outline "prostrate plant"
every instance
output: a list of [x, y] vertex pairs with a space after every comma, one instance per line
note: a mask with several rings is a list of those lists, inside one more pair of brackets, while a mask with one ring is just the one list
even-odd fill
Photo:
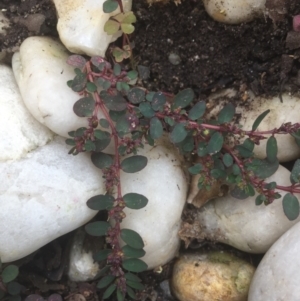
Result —
[[[233, 187], [230, 194], [241, 199], [259, 193], [255, 203], [269, 205], [280, 196], [278, 190], [287, 191], [283, 199], [283, 210], [291, 221], [299, 216], [299, 200], [293, 195], [300, 192], [300, 160], [297, 160], [291, 174], [291, 185], [286, 187], [273, 182], [267, 183], [265, 179], [275, 173], [279, 165], [277, 158], [277, 143], [275, 135], [282, 134], [292, 134], [300, 146], [300, 124], [283, 124], [280, 128], [259, 132], [257, 128], [269, 111], [264, 112], [255, 121], [251, 131], [245, 131], [233, 122], [235, 107], [229, 103], [222, 109], [215, 120], [206, 120], [206, 102], [196, 101], [193, 90], [189, 88], [181, 91], [176, 96], [160, 92], [155, 92], [131, 85], [138, 75], [136, 71], [125, 72], [119, 64], [112, 65], [103, 58], [98, 56], [93, 57], [88, 61], [80, 55], [72, 55], [67, 62], [74, 66], [76, 77], [67, 84], [82, 96], [74, 105], [74, 113], [81, 117], [87, 117], [87, 127], [78, 129], [69, 135], [73, 138], [65, 141], [72, 146], [70, 153], [75, 155], [81, 152], [92, 152], [91, 159], [94, 164], [103, 171], [107, 194], [93, 197], [87, 201], [87, 205], [93, 210], [107, 210], [110, 223], [98, 221], [87, 225], [86, 230], [90, 235], [105, 236], [110, 248], [95, 254], [95, 261], [107, 260], [107, 265], [99, 274], [103, 277], [98, 284], [98, 288], [107, 287], [102, 298], [107, 298], [116, 290], [118, 301], [124, 300], [126, 292], [131, 298], [135, 298], [135, 290], [143, 289], [140, 278], [132, 273], [144, 271], [148, 266], [140, 259], [145, 254], [143, 241], [139, 234], [129, 229], [121, 229], [120, 224], [125, 217], [124, 208], [139, 209], [145, 207], [148, 201], [145, 196], [133, 192], [122, 196], [120, 171], [131, 173], [141, 171], [147, 165], [147, 157], [137, 155], [138, 149], [146, 143], [154, 146], [154, 140], [161, 138], [164, 132], [169, 133], [169, 138], [183, 155], [198, 154], [199, 161], [188, 169], [192, 175], [200, 174], [198, 189], [210, 189], [215, 182], [221, 179]], [[253, 148], [269, 135], [267, 143], [267, 157], [263, 160], [254, 157]], [[114, 146], [114, 155], [109, 155], [102, 152], [112, 141]], [[120, 238], [127, 244], [120, 247]], [[100, 111], [105, 118], [98, 118]], [[123, 159], [124, 155], [133, 155]]]

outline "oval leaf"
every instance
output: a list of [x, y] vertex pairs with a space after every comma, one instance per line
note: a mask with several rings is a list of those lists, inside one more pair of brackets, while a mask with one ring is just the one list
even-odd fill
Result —
[[218, 122], [221, 124], [230, 122], [233, 118], [235, 114], [235, 107], [230, 103], [229, 103], [221, 110], [218, 116]]
[[143, 249], [144, 245], [143, 239], [141, 237], [138, 233], [130, 229], [123, 229], [121, 230], [121, 234], [120, 236], [124, 242], [128, 244], [131, 247], [137, 249]]
[[103, 3], [103, 12], [108, 13], [110, 13], [114, 11], [118, 8], [118, 2], [114, 0], [108, 0]]
[[143, 281], [137, 276], [136, 275], [129, 272], [124, 275], [127, 280], [138, 282], [139, 282]]
[[188, 88], [181, 91], [175, 96], [174, 100], [174, 104], [175, 108], [180, 108], [178, 107], [184, 108], [186, 107], [193, 101], [194, 97], [194, 91], [190, 88]]
[[163, 110], [164, 104], [166, 103], [166, 99], [165, 95], [161, 92], [156, 92], [153, 96], [151, 103], [152, 108], [156, 111], [160, 111]]
[[113, 160], [111, 156], [107, 154], [99, 152], [100, 153], [93, 153], [91, 156], [91, 160], [95, 166], [101, 169], [109, 168], [113, 163]]
[[155, 116], [155, 112], [152, 108], [150, 103], [148, 102], [141, 102], [139, 106], [139, 110], [142, 115], [147, 118], [151, 118], [151, 117]]
[[170, 135], [170, 138], [173, 143], [179, 143], [183, 141], [186, 137], [188, 133], [187, 132], [183, 123], [179, 123], [175, 125]]
[[293, 195], [291, 193], [287, 193], [284, 197], [282, 202], [283, 208], [283, 210], [285, 214], [290, 221], [295, 220], [299, 215], [299, 202], [297, 198]]
[[86, 62], [85, 58], [79, 55], [70, 55], [67, 60], [66, 63], [76, 68], [84, 69], [82, 68], [85, 66]]
[[262, 121], [267, 115], [270, 111], [269, 109], [267, 110], [258, 116], [256, 120], [254, 122], [252, 127], [252, 131], [255, 131], [258, 127]]
[[12, 281], [7, 284], [7, 289], [9, 294], [12, 295], [19, 295], [21, 293], [22, 285], [21, 286], [18, 282]]
[[134, 193], [129, 193], [123, 196], [123, 197], [126, 207], [130, 208], [131, 209], [140, 209], [146, 206], [148, 202], [148, 199], [144, 196], [140, 194]]
[[103, 295], [103, 299], [105, 299], [109, 298], [116, 289], [117, 288], [116, 284], [113, 284], [109, 286], [105, 291]]
[[116, 278], [117, 277], [110, 275], [106, 275], [108, 276], [105, 276], [98, 282], [97, 287], [98, 288], [100, 289], [105, 287], [112, 283]]
[[296, 162], [295, 162], [291, 172], [290, 179], [291, 183], [296, 184], [294, 183], [299, 183], [300, 181], [300, 160], [298, 159], [297, 158]]
[[123, 160], [121, 163], [121, 169], [125, 172], [129, 173], [133, 173], [141, 171], [147, 164], [148, 160], [147, 157], [139, 155], [135, 155], [137, 156], [132, 156]]
[[96, 236], [105, 236], [107, 232], [110, 227], [110, 224], [106, 222], [102, 221], [96, 221], [98, 222], [93, 222], [88, 224], [85, 226], [85, 230], [89, 235]]
[[80, 99], [74, 104], [73, 109], [74, 112], [77, 116], [82, 117], [88, 117], [92, 116], [93, 112], [95, 108], [95, 102], [93, 98], [91, 97], [85, 97]]
[[15, 265], [9, 265], [3, 270], [1, 275], [2, 277], [2, 281], [5, 283], [11, 282], [13, 280], [18, 276], [19, 272], [19, 268]]
[[206, 108], [206, 103], [203, 101], [199, 101], [201, 102], [198, 102], [193, 106], [189, 112], [188, 117], [192, 120], [196, 120], [200, 118], [204, 115]]
[[215, 132], [211, 137], [209, 142], [207, 146], [207, 152], [210, 154], [214, 154], [220, 151], [222, 148], [224, 142], [224, 138], [222, 134], [218, 132]]
[[131, 281], [132, 280], [127, 280], [126, 283], [127, 285], [133, 288], [138, 290], [142, 290], [144, 289], [144, 285], [139, 282]]
[[108, 35], [112, 35], [118, 32], [119, 28], [120, 28], [120, 24], [117, 22], [113, 20], [109, 19], [105, 24], [104, 26], [104, 30]]
[[161, 137], [163, 133], [163, 127], [161, 121], [156, 117], [152, 117], [150, 121], [150, 135], [153, 139], [157, 139]]
[[132, 258], [124, 260], [122, 264], [123, 268], [131, 272], [136, 272], [138, 273], [147, 270], [147, 264], [143, 261], [139, 259], [135, 258]]
[[144, 101], [145, 97], [145, 92], [144, 90], [140, 88], [134, 87], [128, 91], [127, 96], [129, 100], [132, 104], [138, 104]]
[[127, 245], [125, 245], [122, 249], [123, 252], [125, 257], [134, 258], [139, 258], [143, 257], [146, 253], [143, 249], [139, 249], [133, 248]]
[[267, 159], [270, 163], [274, 163], [277, 159], [277, 154], [278, 150], [277, 141], [275, 137], [272, 136], [268, 139], [266, 147]]
[[87, 205], [90, 209], [95, 210], [110, 210], [112, 207], [113, 209], [114, 202], [115, 200], [113, 196], [109, 195], [98, 195], [91, 198], [87, 201]]
[[263, 160], [255, 158], [256, 159], [253, 159], [251, 163], [247, 163], [246, 166], [247, 170], [252, 171], [254, 172], [256, 176], [262, 179], [268, 178], [276, 172], [279, 166], [279, 164], [278, 160], [277, 160], [272, 163], [265, 159]]

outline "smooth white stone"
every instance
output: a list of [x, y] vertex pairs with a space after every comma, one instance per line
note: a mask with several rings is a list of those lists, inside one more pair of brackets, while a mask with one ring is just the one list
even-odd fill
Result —
[[[26, 106], [32, 115], [41, 123], [57, 134], [64, 137], [69, 138], [68, 132], [73, 131], [81, 127], [88, 127], [88, 122], [86, 117], [78, 117], [73, 111], [73, 107], [75, 102], [80, 99], [80, 96], [69, 88], [66, 83], [75, 77], [74, 68], [66, 63], [69, 53], [63, 45], [57, 40], [47, 37], [29, 37], [21, 44], [20, 51], [14, 54], [12, 63], [14, 74], [22, 96]], [[113, 142], [104, 151], [106, 152], [113, 153]], [[103, 114], [99, 111], [98, 118], [104, 118]]]
[[[281, 199], [274, 200], [273, 204], [266, 206], [265, 205], [255, 206], [255, 200], [256, 196], [241, 200], [236, 199], [230, 196], [221, 197], [211, 201], [201, 208], [198, 214], [198, 220], [201, 226], [201, 234], [208, 239], [228, 244], [240, 250], [251, 253], [265, 253], [278, 238], [296, 223], [300, 220], [300, 217], [293, 221], [289, 221], [283, 212], [282, 201], [283, 196], [287, 193], [279, 191], [282, 197]], [[291, 185], [290, 180], [290, 172], [285, 168], [280, 166], [276, 173], [267, 179], [267, 183], [274, 181], [279, 185], [286, 186]]]
[[263, 15], [264, 9], [265, 11], [265, 6], [266, 0], [203, 0], [204, 5], [207, 12], [214, 20], [224, 23], [233, 24], [238, 24], [251, 21], [255, 18]]
[[182, 160], [174, 147], [164, 140], [161, 140], [157, 146], [153, 147], [146, 145], [145, 148], [140, 150], [139, 154], [148, 157], [148, 163], [146, 167], [139, 172], [130, 174], [122, 172], [121, 175], [122, 194], [133, 192], [141, 194], [147, 197], [149, 201], [146, 207], [136, 210], [125, 208], [126, 217], [121, 224], [121, 228], [131, 229], [139, 233], [143, 239], [145, 246], [146, 255], [142, 258], [147, 264], [149, 269], [161, 266], [173, 258], [177, 253], [180, 243], [178, 233], [181, 223], [181, 216], [186, 199], [187, 193], [187, 179], [181, 166]]
[[20, 160], [11, 162], [0, 162], [0, 230], [0, 257], [3, 262], [10, 262], [26, 256], [56, 238], [79, 227], [90, 220], [98, 212], [87, 208], [86, 201], [92, 196], [105, 193], [101, 171], [92, 164], [88, 154], [73, 156], [68, 154], [69, 147], [65, 143], [63, 138], [56, 137], [53, 141], [46, 145], [35, 150]]
[[[81, 54], [86, 54], [90, 56], [97, 55], [104, 57], [109, 44], [121, 36], [121, 31], [114, 35], [108, 35], [104, 30], [104, 26], [109, 17], [115, 15], [121, 11], [118, 9], [110, 14], [104, 13], [102, 8], [105, 0], [53, 0], [58, 14], [58, 20], [57, 29], [62, 42], [71, 52]], [[126, 12], [131, 10], [132, 0], [122, 0], [124, 11]]]
[[265, 255], [257, 268], [250, 286], [248, 301], [263, 301], [267, 300], [274, 301], [300, 300], [300, 285], [299, 287], [300, 279], [300, 260], [299, 256], [300, 242], [299, 238], [300, 228], [300, 223], [297, 223], [276, 241]]
[[[242, 114], [238, 122], [242, 127], [242, 129], [250, 131], [254, 122], [258, 116], [270, 108], [269, 114], [262, 121], [256, 131], [266, 131], [278, 128], [284, 123], [300, 123], [300, 117], [298, 113], [300, 110], [300, 98], [298, 94], [290, 95], [286, 93], [282, 94], [283, 103], [280, 102], [279, 96], [267, 98], [263, 97], [255, 97], [249, 92], [249, 99], [236, 108], [236, 114]], [[300, 148], [296, 143], [294, 138], [288, 134], [277, 134], [276, 136], [278, 147], [278, 152], [277, 157], [280, 162], [286, 162], [300, 158]], [[209, 116], [216, 116], [226, 102], [236, 95], [238, 93], [230, 88], [211, 95], [209, 101], [208, 106], [212, 108]], [[254, 152], [255, 156], [262, 159], [266, 157], [266, 147], [267, 139], [265, 139], [260, 142], [260, 145], [255, 145]], [[267, 138], [271, 135], [266, 135]], [[216, 105], [217, 102], [220, 105]]]
[[67, 85], [67, 81], [73, 79], [75, 75], [73, 67], [69, 66], [66, 62], [69, 55], [68, 51], [57, 40], [47, 37], [29, 37], [20, 45], [20, 51], [14, 54], [12, 63], [14, 74], [22, 96], [26, 106], [33, 116], [40, 122], [57, 134], [64, 137], [69, 137], [67, 133], [81, 127], [87, 126], [87, 119], [76, 116], [73, 110], [73, 105], [80, 97], [77, 93], [71, 90]]
[[27, 155], [27, 153], [36, 148], [45, 144], [52, 139], [53, 133], [33, 118], [26, 108], [23, 102], [11, 68], [5, 65], [0, 65], [0, 135], [1, 139], [0, 148], [0, 161], [16, 160]]

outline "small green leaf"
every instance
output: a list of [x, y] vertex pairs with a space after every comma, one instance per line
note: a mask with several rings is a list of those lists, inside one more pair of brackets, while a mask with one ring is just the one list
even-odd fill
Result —
[[113, 20], [109, 19], [105, 24], [104, 26], [104, 30], [108, 35], [112, 35], [116, 33], [117, 33], [120, 28], [120, 24], [117, 22]]
[[192, 120], [196, 120], [200, 118], [204, 115], [206, 108], [206, 103], [203, 101], [199, 101], [201, 102], [198, 102], [193, 106], [189, 112], [188, 117]]
[[130, 131], [131, 125], [130, 127], [130, 122], [127, 115], [123, 115], [117, 119], [116, 125], [116, 129], [118, 133], [122, 135], [125, 134], [129, 133]]
[[182, 123], [177, 123], [174, 127], [170, 135], [170, 138], [172, 142], [176, 144], [182, 142], [186, 137], [188, 133], [185, 128], [185, 125]]
[[75, 135], [73, 136], [78, 137], [79, 137], [83, 136], [85, 132], [87, 129], [88, 128], [82, 127], [80, 128], [79, 128], [75, 131]]
[[167, 116], [163, 118], [165, 119], [164, 120], [168, 125], [173, 126], [174, 126], [175, 122], [176, 121], [172, 118]]
[[96, 149], [95, 150], [96, 152], [100, 152], [106, 148], [109, 144], [111, 140], [111, 139], [109, 136], [108, 138], [101, 140], [95, 140], [95, 143], [94, 141]]
[[148, 161], [147, 157], [139, 155], [135, 155], [137, 156], [132, 156], [124, 159], [121, 163], [121, 169], [125, 172], [129, 173], [133, 173], [141, 171], [142, 169], [146, 167]]
[[140, 235], [136, 232], [132, 230], [128, 229], [122, 229], [121, 232], [120, 236], [124, 242], [128, 244], [131, 247], [137, 249], [143, 249], [144, 245], [144, 243]]
[[110, 125], [109, 126], [109, 122], [105, 119], [103, 118], [99, 120], [99, 123], [101, 127], [108, 129]]
[[152, 98], [151, 105], [154, 111], [162, 111], [164, 106], [166, 102], [166, 96], [161, 92], [156, 92], [153, 96]]
[[152, 117], [150, 121], [150, 134], [153, 139], [157, 139], [161, 137], [163, 133], [163, 127], [161, 121], [156, 117]]
[[300, 181], [300, 159], [297, 159], [294, 164], [290, 175], [290, 180], [292, 184], [299, 183]]
[[190, 88], [188, 88], [181, 91], [175, 96], [174, 101], [174, 106], [175, 108], [179, 108], [179, 107], [183, 108], [187, 107], [193, 100], [194, 98], [194, 91]]
[[152, 92], [154, 91], [147, 93], [146, 98], [146, 99], [148, 102], [152, 102], [153, 97], [156, 92]]
[[96, 91], [97, 91], [97, 87], [94, 83], [90, 82], [89, 82], [86, 84], [86, 88], [88, 92], [92, 93]]
[[124, 275], [127, 280], [138, 282], [139, 282], [143, 281], [137, 276], [136, 275], [129, 272]]
[[252, 127], [252, 131], [255, 131], [258, 127], [262, 121], [267, 115], [270, 111], [269, 109], [267, 110], [258, 116], [254, 122]]
[[278, 160], [277, 160], [272, 163], [265, 159], [263, 160], [255, 158], [252, 161], [252, 162], [246, 164], [246, 167], [248, 171], [253, 171], [255, 175], [261, 179], [264, 179], [269, 177], [274, 174], [277, 170], [279, 166], [279, 164]]
[[94, 151], [96, 150], [96, 146], [94, 142], [90, 140], [87, 140], [84, 145], [84, 150], [88, 152]]
[[256, 206], [258, 206], [262, 204], [262, 203], [266, 201], [266, 196], [264, 195], [258, 195], [256, 198], [255, 202]]
[[91, 156], [91, 160], [95, 166], [101, 169], [109, 168], [113, 163], [113, 160], [111, 156], [107, 154], [100, 152], [96, 153], [93, 153]]
[[103, 3], [103, 12], [106, 13], [110, 13], [114, 11], [118, 8], [118, 2], [114, 0], [108, 0]]
[[150, 103], [148, 102], [143, 102], [139, 104], [139, 109], [141, 114], [147, 118], [151, 118], [151, 117], [155, 116], [155, 112], [152, 108]]
[[189, 174], [190, 172], [193, 176], [194, 175], [198, 174], [202, 171], [203, 167], [200, 163], [198, 163], [193, 166], [189, 168], [188, 167]]
[[102, 99], [105, 105], [109, 110], [116, 111], [122, 111], [126, 109], [127, 107], [127, 103], [126, 101], [120, 92], [116, 92], [118, 93], [115, 95], [110, 95], [106, 90], [105, 92], [104, 90], [100, 92], [100, 96]]
[[110, 227], [110, 224], [106, 222], [102, 221], [96, 221], [98, 222], [93, 222], [88, 224], [85, 226], [85, 230], [89, 235], [96, 236], [105, 236], [107, 232]]
[[135, 258], [139, 258], [143, 257], [146, 253], [143, 249], [139, 249], [133, 248], [128, 245], [126, 245], [122, 248], [123, 254], [124, 252], [125, 257]]
[[245, 199], [249, 197], [249, 191], [246, 189], [242, 189], [237, 186], [235, 186], [233, 190], [230, 193], [231, 196], [238, 199], [242, 200]]
[[105, 299], [109, 298], [116, 289], [117, 288], [116, 284], [111, 284], [105, 291], [103, 295], [103, 299]]
[[110, 132], [99, 130], [98, 129], [94, 131], [94, 135], [96, 139], [101, 140], [105, 140], [110, 139], [110, 135], [112, 134], [108, 133]]
[[145, 288], [144, 285], [139, 282], [131, 281], [132, 280], [127, 280], [126, 283], [127, 285], [137, 290], [143, 290]]
[[97, 284], [97, 288], [99, 288], [100, 289], [105, 287], [112, 283], [116, 278], [115, 276], [111, 275], [106, 275], [108, 276], [104, 276]]
[[217, 119], [220, 124], [231, 122], [235, 114], [235, 107], [230, 103], [228, 103], [220, 112]]
[[103, 57], [99, 56], [93, 56], [90, 61], [91, 61], [91, 62], [99, 71], [103, 71], [105, 67], [106, 68], [110, 68], [111, 67], [109, 63], [105, 61]]
[[126, 23], [130, 24], [131, 23], [135, 23], [136, 21], [136, 17], [132, 11], [127, 11], [129, 12], [126, 12], [123, 14], [122, 23]]
[[[75, 71], [77, 74], [73, 80], [72, 81], [71, 87], [74, 92], [78, 92], [83, 91], [86, 85], [87, 80], [86, 75], [85, 73], [82, 73], [80, 69], [75, 69]], [[79, 72], [76, 72], [76, 70], [79, 70]]]
[[222, 159], [225, 166], [228, 167], [232, 166], [233, 162], [233, 159], [231, 155], [227, 153], [225, 154], [224, 155]]
[[113, 208], [114, 202], [115, 200], [113, 196], [109, 195], [97, 195], [93, 197], [92, 197], [87, 201], [87, 205], [90, 209], [95, 210], [109, 210]]
[[66, 139], [65, 142], [67, 145], [74, 146], [76, 145], [76, 143], [74, 139]]
[[93, 112], [95, 108], [95, 102], [93, 98], [91, 97], [85, 97], [80, 99], [76, 102], [75, 103], [73, 107], [73, 110], [76, 115], [80, 117], [88, 117], [92, 116]]
[[278, 153], [277, 141], [275, 137], [272, 136], [268, 139], [266, 147], [267, 159], [270, 163], [274, 163], [277, 159], [277, 151]]
[[121, 30], [124, 32], [122, 33], [129, 34], [133, 33], [135, 28], [132, 24], [122, 23], [121, 24]]
[[207, 152], [210, 154], [214, 154], [218, 152], [222, 149], [224, 141], [224, 138], [222, 134], [218, 132], [215, 132], [211, 137], [208, 143], [207, 148]]
[[123, 268], [131, 272], [136, 272], [138, 273], [147, 270], [147, 264], [143, 261], [139, 259], [135, 258], [132, 258], [124, 260], [122, 264]]
[[132, 70], [127, 73], [127, 77], [131, 80], [135, 80], [138, 76], [138, 72], [134, 70]]
[[283, 198], [282, 204], [283, 206], [283, 210], [285, 214], [290, 221], [297, 219], [299, 215], [299, 202], [296, 196], [292, 195], [291, 193], [287, 193]]
[[128, 91], [127, 96], [129, 100], [132, 104], [138, 104], [144, 101], [145, 99], [145, 92], [144, 90], [140, 88], [134, 87]]
[[127, 207], [131, 209], [140, 209], [146, 206], [148, 202], [148, 199], [144, 196], [140, 194], [134, 193], [128, 193], [123, 196], [124, 201]]
[[3, 283], [7, 283], [12, 281], [18, 276], [19, 272], [19, 268], [15, 265], [9, 265], [5, 268], [4, 268], [1, 274]]
[[117, 301], [124, 301], [125, 295], [121, 292], [119, 288], [117, 290]]
[[103, 249], [105, 250], [101, 250], [94, 254], [93, 257], [94, 260], [100, 262], [107, 259], [108, 255], [113, 251], [110, 249]]

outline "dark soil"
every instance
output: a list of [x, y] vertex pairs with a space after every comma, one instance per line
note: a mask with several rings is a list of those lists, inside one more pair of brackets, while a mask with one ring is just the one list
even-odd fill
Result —
[[[136, 29], [133, 38], [135, 44], [134, 57], [137, 64], [144, 65], [150, 69], [150, 78], [143, 82], [144, 86], [152, 90], [161, 90], [175, 93], [184, 88], [190, 87], [194, 89], [198, 96], [205, 98], [210, 93], [226, 87], [234, 87], [240, 91], [249, 88], [257, 95], [266, 94], [277, 94], [282, 90], [293, 92], [299, 90], [300, 84], [300, 38], [300, 34], [292, 31], [292, 17], [300, 12], [300, 0], [283, 1], [286, 5], [283, 10], [284, 14], [276, 14], [276, 8], [272, 7], [275, 2], [282, 6], [279, 1], [269, 1], [269, 14], [262, 18], [246, 24], [236, 25], [227, 25], [215, 22], [206, 13], [200, 0], [186, 0], [178, 6], [171, 2], [165, 5], [148, 5], [145, 1], [135, 0], [133, 10], [137, 17]], [[76, 294], [83, 296], [88, 300], [98, 300], [95, 286], [95, 282], [79, 284], [69, 282], [64, 272], [68, 261], [68, 246], [72, 234], [68, 234], [46, 246], [31, 256], [16, 263], [21, 266], [20, 281], [26, 288], [23, 296], [36, 293], [46, 297], [56, 292], [69, 300], [76, 300]], [[33, 35], [46, 35], [57, 36], [56, 25], [56, 12], [51, 0], [0, 0], [0, 8], [13, 25], [5, 36], [0, 36], [0, 50], [15, 51], [24, 39]], [[142, 274], [148, 289], [140, 296], [140, 300], [171, 300], [157, 285], [163, 280], [169, 277], [172, 265], [167, 265], [161, 273], [150, 272]], [[230, 249], [229, 247], [195, 242], [191, 247]], [[234, 251], [244, 258], [256, 264], [260, 258]], [[173, 65], [168, 58], [171, 53], [179, 56], [179, 65]]]

